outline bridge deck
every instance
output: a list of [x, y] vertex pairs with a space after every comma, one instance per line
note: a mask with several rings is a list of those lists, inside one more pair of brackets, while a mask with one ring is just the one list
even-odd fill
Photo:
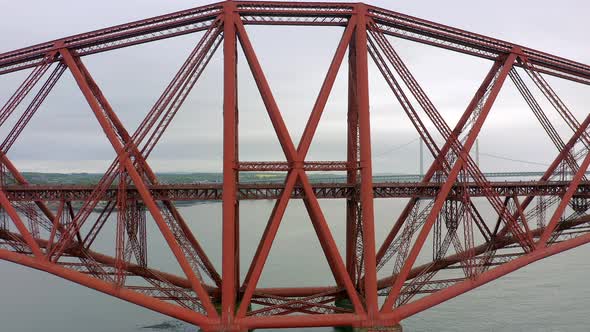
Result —
[[[11, 185], [3, 187], [9, 199], [13, 201], [29, 201], [33, 200], [52, 201], [64, 200], [69, 201], [80, 201], [87, 200], [95, 188], [95, 185]], [[149, 185], [150, 190], [156, 199], [161, 200], [184, 201], [198, 201], [221, 200], [222, 194], [222, 183], [187, 183], [185, 184], [173, 184]], [[545, 182], [533, 181], [499, 181], [490, 183], [490, 188], [501, 196], [559, 196], [564, 194], [569, 184], [567, 181], [549, 181]], [[383, 198], [436, 197], [442, 184], [433, 182], [427, 183], [403, 182], [382, 182], [373, 184], [373, 193], [375, 198]], [[239, 200], [251, 200], [278, 199], [284, 189], [284, 183], [241, 183], [238, 187], [237, 195]], [[314, 194], [321, 199], [328, 199], [349, 198], [358, 193], [357, 186], [344, 183], [313, 183]], [[474, 183], [455, 184], [449, 196], [460, 195], [466, 188], [472, 197], [484, 197], [484, 189]], [[579, 185], [576, 192], [577, 196], [590, 196], [590, 181], [585, 181]], [[115, 199], [117, 194], [117, 188], [111, 186], [101, 200], [107, 201]], [[296, 186], [293, 191], [292, 198], [303, 198], [305, 194], [301, 186]], [[131, 185], [128, 189], [128, 197], [139, 199], [139, 195]]]

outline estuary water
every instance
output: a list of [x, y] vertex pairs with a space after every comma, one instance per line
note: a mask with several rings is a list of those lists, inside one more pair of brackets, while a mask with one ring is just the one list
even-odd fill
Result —
[[[590, 247], [581, 247], [538, 262], [436, 307], [423, 312], [402, 322], [405, 331], [590, 331], [590, 287], [588, 283], [590, 272]], [[197, 331], [197, 329], [164, 316], [44, 273], [10, 263], [0, 261], [0, 331], [15, 332], [104, 332]], [[333, 282], [307, 214], [301, 202], [291, 201], [287, 210], [260, 281], [260, 286], [298, 286], [325, 285]], [[221, 244], [221, 203], [187, 205], [180, 208], [215, 265], [220, 270]], [[240, 202], [241, 262], [243, 276], [251, 259], [274, 202], [268, 201]], [[325, 200], [320, 203], [340, 250], [344, 253], [345, 213], [344, 201]], [[169, 254], [163, 239], [159, 237], [151, 219], [148, 218], [149, 245], [148, 250], [154, 266], [171, 271], [178, 271], [176, 264]], [[377, 243], [381, 243], [403, 204], [403, 200], [376, 200], [375, 205]], [[99, 249], [111, 253], [114, 246], [114, 218], [97, 242]], [[163, 324], [170, 328], [163, 330], [143, 329], [144, 326]], [[331, 331], [330, 327], [319, 329], [299, 329], [309, 331]]]

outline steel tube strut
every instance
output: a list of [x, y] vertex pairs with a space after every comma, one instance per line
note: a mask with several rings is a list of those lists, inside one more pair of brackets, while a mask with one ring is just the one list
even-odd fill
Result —
[[376, 282], [375, 237], [373, 202], [372, 179], [371, 134], [370, 130], [368, 65], [366, 7], [362, 4], [356, 6], [358, 21], [355, 31], [354, 54], [356, 79], [355, 84], [358, 115], [360, 158], [360, 175], [361, 179], [360, 188], [360, 203], [362, 208], [361, 219], [362, 217], [364, 272], [364, 292], [369, 319], [375, 319], [378, 311], [377, 286]]
[[224, 6], [224, 22], [223, 29], [224, 39], [223, 43], [224, 69], [223, 136], [223, 188], [222, 201], [223, 207], [222, 216], [223, 220], [222, 279], [221, 317], [223, 325], [232, 326], [239, 284], [239, 271], [238, 267], [239, 257], [239, 244], [237, 240], [239, 235], [239, 228], [238, 223], [239, 213], [238, 202], [236, 196], [236, 191], [238, 179], [237, 164], [238, 153], [237, 148], [238, 144], [237, 89], [237, 46], [235, 26], [235, 5], [231, 2], [226, 2]]

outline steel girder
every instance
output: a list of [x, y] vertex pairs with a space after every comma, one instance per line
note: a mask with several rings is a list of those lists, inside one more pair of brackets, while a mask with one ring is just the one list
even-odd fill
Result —
[[[95, 185], [5, 185], [4, 189], [8, 198], [12, 201], [86, 201], [95, 189]], [[147, 186], [150, 192], [157, 200], [184, 201], [221, 201], [223, 189], [221, 184], [201, 183], [191, 183], [189, 184], [160, 184]], [[570, 181], [511, 181], [490, 182], [490, 187], [500, 196], [563, 196]], [[435, 182], [424, 183], [374, 182], [373, 187], [373, 194], [375, 198], [434, 198], [440, 190], [442, 184]], [[238, 183], [236, 190], [236, 200], [263, 200], [278, 199], [286, 186], [282, 183]], [[343, 183], [323, 183], [313, 183], [313, 191], [316, 197], [323, 199], [338, 199], [351, 198], [358, 194], [358, 188], [354, 185]], [[485, 197], [483, 189], [473, 182], [468, 182], [460, 185], [456, 184], [451, 190], [450, 197], [459, 197], [465, 189], [471, 197]], [[590, 182], [585, 181], [580, 183], [576, 190], [575, 197], [590, 197]], [[99, 201], [110, 201], [116, 198], [118, 189], [109, 187]], [[291, 194], [291, 198], [302, 198], [306, 195], [302, 186], [295, 186]], [[135, 186], [127, 186], [128, 197], [132, 199], [140, 199], [139, 195]]]

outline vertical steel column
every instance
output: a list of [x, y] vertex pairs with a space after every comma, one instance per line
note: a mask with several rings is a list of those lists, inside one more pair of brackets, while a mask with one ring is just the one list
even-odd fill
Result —
[[363, 3], [356, 5], [357, 23], [354, 46], [355, 50], [356, 90], [356, 97], [358, 102], [360, 158], [360, 171], [361, 175], [360, 192], [360, 198], [362, 209], [364, 264], [365, 271], [364, 280], [364, 290], [368, 317], [373, 320], [378, 313], [378, 304], [376, 274], [376, 252], [374, 228], [373, 194], [372, 175], [371, 146], [369, 101], [368, 70], [367, 30], [366, 19], [366, 7]]
[[238, 225], [238, 209], [236, 195], [238, 177], [237, 168], [237, 126], [238, 122], [237, 115], [237, 52], [235, 22], [235, 4], [230, 1], [224, 3], [224, 30], [223, 53], [224, 61], [223, 142], [223, 187], [222, 200], [223, 208], [222, 217], [223, 221], [222, 232], [222, 278], [221, 313], [222, 326], [229, 326], [233, 320], [239, 283], [237, 238], [239, 230]]
[[[349, 47], [349, 63], [348, 86], [347, 139], [347, 160], [348, 164], [347, 177], [347, 184], [356, 186], [358, 175], [358, 159], [359, 155], [358, 146], [358, 103], [356, 91], [356, 81], [357, 77], [356, 70], [356, 56], [355, 39], [352, 37]], [[356, 250], [357, 234], [358, 213], [357, 212], [359, 201], [356, 192], [351, 198], [347, 199], [346, 210], [346, 258], [347, 270], [353, 282], [358, 286], [358, 280], [355, 279], [357, 274], [357, 269], [362, 269], [357, 264], [357, 254]]]

